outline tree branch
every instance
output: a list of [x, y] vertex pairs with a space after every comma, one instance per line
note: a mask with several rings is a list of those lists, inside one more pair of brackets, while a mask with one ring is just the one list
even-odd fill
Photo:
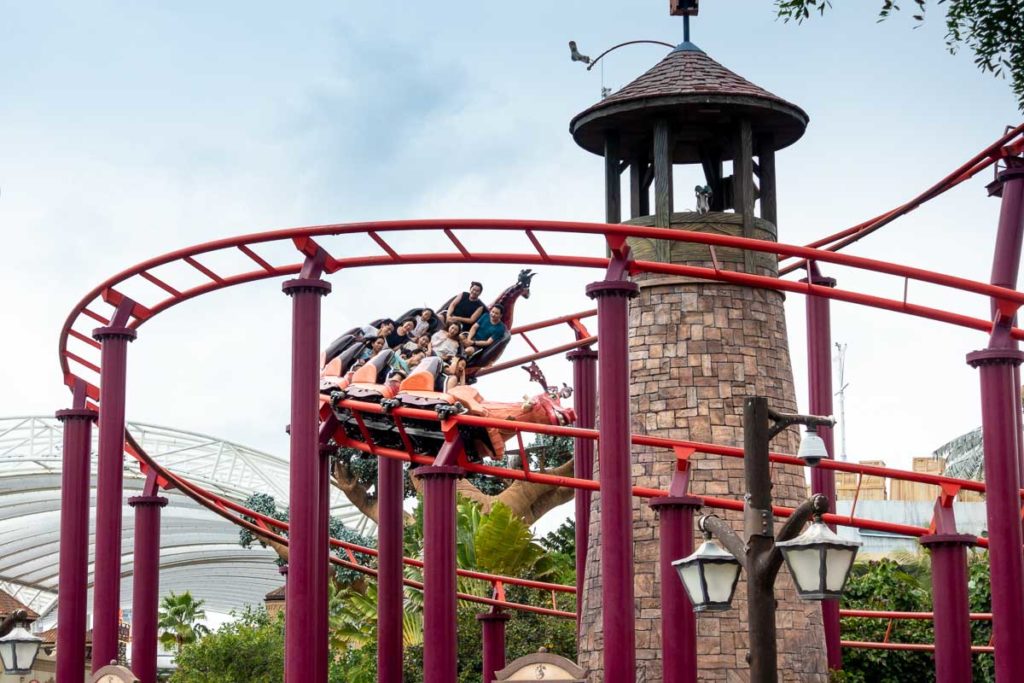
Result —
[[376, 498], [371, 499], [366, 488], [358, 480], [348, 465], [342, 462], [335, 462], [332, 468], [333, 479], [335, 486], [343, 492], [349, 500], [357, 509], [376, 523], [378, 522], [378, 508]]

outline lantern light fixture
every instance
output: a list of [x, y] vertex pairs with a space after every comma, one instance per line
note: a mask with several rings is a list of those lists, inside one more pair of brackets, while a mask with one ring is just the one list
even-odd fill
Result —
[[705, 527], [706, 516], [701, 518], [699, 525], [704, 535], [704, 540], [694, 553], [671, 564], [676, 570], [692, 603], [695, 612], [723, 611], [730, 609], [741, 570], [740, 562], [714, 538]]
[[810, 600], [840, 599], [857, 554], [862, 542], [841, 538], [824, 524], [820, 514], [815, 516], [813, 522], [797, 537], [791, 540], [777, 542], [776, 546], [781, 550], [801, 599]]
[[27, 627], [28, 623], [27, 615], [22, 609], [14, 613], [14, 626], [7, 634], [0, 638], [0, 660], [6, 673], [18, 675], [25, 675], [31, 673], [42, 642], [40, 638], [29, 631]]

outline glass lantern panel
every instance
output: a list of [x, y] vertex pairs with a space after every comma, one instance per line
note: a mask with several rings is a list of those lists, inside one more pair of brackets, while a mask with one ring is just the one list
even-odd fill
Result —
[[821, 591], [820, 562], [819, 548], [790, 548], [787, 553], [787, 560], [798, 588], [801, 592], [817, 592]]
[[826, 588], [830, 591], [838, 591], [842, 590], [846, 578], [854, 559], [856, 553], [855, 549], [845, 549], [831, 548], [826, 551]]
[[741, 567], [737, 562], [709, 562], [704, 565], [704, 573], [708, 589], [708, 598], [710, 602], [724, 603], [729, 601]]
[[33, 640], [31, 641], [20, 641], [15, 644], [16, 666], [22, 670], [29, 670], [33, 665], [41, 643], [38, 641]]
[[703, 592], [700, 579], [698, 564], [695, 562], [688, 565], [678, 568], [678, 572], [692, 603], [696, 604], [705, 603], [707, 599]]
[[4, 642], [0, 642], [0, 659], [5, 670], [14, 670], [15, 668], [14, 654], [15, 644], [9, 641]]

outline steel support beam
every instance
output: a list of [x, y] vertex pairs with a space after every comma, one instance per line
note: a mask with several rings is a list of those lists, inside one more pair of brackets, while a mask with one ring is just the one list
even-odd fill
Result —
[[424, 629], [423, 658], [424, 683], [455, 683], [457, 676], [457, 579], [456, 549], [457, 538], [456, 515], [456, 483], [466, 472], [454, 464], [464, 456], [463, 445], [457, 433], [442, 448], [433, 465], [416, 468], [414, 475], [422, 480], [424, 539], [423, 561]]
[[701, 499], [691, 496], [677, 495], [670, 489], [670, 496], [652, 499], [648, 504], [658, 512], [660, 545], [659, 552], [662, 619], [661, 632], [663, 683], [696, 683], [698, 679], [697, 658], [697, 630], [695, 614], [682, 582], [678, 578], [672, 562], [688, 556], [693, 552], [693, 515], [702, 505]]
[[[602, 609], [604, 649], [604, 681], [634, 681], [636, 672], [635, 654], [635, 621], [629, 384], [628, 301], [638, 294], [639, 286], [625, 279], [607, 279], [589, 284], [586, 289], [588, 296], [597, 300], [599, 349], [598, 368], [601, 379], [597, 390], [601, 416], [599, 427], [601, 447], [599, 451], [600, 472]], [[616, 264], [616, 258], [608, 270], [624, 276], [624, 264]]]
[[[822, 297], [806, 296], [806, 307], [808, 368], [809, 411], [816, 415], [833, 415], [833, 396], [831, 350], [830, 300]], [[833, 669], [842, 669], [842, 652], [840, 642], [839, 600], [822, 600], [821, 604], [828, 668]], [[829, 513], [835, 513], [836, 490], [834, 470], [813, 466], [810, 470], [812, 493], [825, 495], [829, 502]], [[809, 275], [804, 281], [819, 286], [836, 287], [836, 279], [822, 276], [812, 263]], [[833, 427], [821, 426], [816, 429], [825, 444], [829, 457], [835, 458]], [[830, 525], [834, 532], [836, 525]]]
[[377, 679], [378, 683], [402, 683], [403, 647], [403, 607], [404, 597], [403, 574], [403, 502], [404, 495], [403, 462], [392, 458], [379, 458], [377, 487], [378, 503], [378, 550]]
[[975, 544], [975, 537], [957, 533], [951, 498], [947, 500], [944, 495], [935, 504], [935, 533], [922, 537], [919, 542], [931, 550], [931, 570], [933, 605], [933, 618], [935, 637], [935, 662], [937, 683], [955, 683], [972, 680], [972, 661], [967, 559], [966, 550]]
[[101, 343], [100, 405], [93, 603], [93, 637], [92, 666], [93, 672], [119, 658], [119, 631], [123, 487], [123, 468], [127, 347], [136, 337], [136, 331], [127, 326], [132, 303], [126, 299], [115, 313], [110, 325], [95, 329], [92, 336]]
[[[147, 485], [147, 495], [130, 498], [128, 502], [135, 510], [132, 619], [131, 669], [141, 683], [157, 683], [159, 589], [161, 510], [168, 502], [168, 498], [148, 493], [151, 487]], [[155, 476], [153, 488], [155, 494]]]
[[496, 680], [495, 673], [506, 667], [506, 643], [505, 639], [506, 623], [510, 618], [508, 614], [495, 610], [479, 614], [475, 617], [481, 622], [483, 641], [482, 683], [491, 683]]
[[[597, 353], [589, 347], [583, 347], [566, 354], [573, 367], [574, 406], [577, 416], [577, 427], [591, 429], [595, 426], [596, 412]], [[585, 582], [587, 554], [589, 545], [591, 491], [577, 488], [574, 495], [575, 503], [575, 534], [577, 601], [577, 636], [581, 625], [583, 587]], [[574, 476], [579, 479], [593, 479], [593, 467], [595, 442], [590, 439], [575, 438], [574, 443]]]
[[[98, 414], [93, 410], [85, 408], [84, 391], [78, 391], [73, 408], [57, 411], [56, 416], [63, 425], [63, 440], [58, 593], [57, 676], [61, 680], [81, 680], [85, 675], [85, 661], [87, 621], [87, 600], [90, 486], [90, 455], [92, 422]], [[79, 382], [76, 388], [85, 386]]]
[[318, 278], [319, 268], [308, 268], [308, 259], [300, 278], [286, 281], [281, 289], [292, 298], [292, 339], [290, 437], [289, 573], [286, 592], [285, 671], [286, 680], [319, 683], [326, 683], [326, 664], [318, 661], [323, 652], [318, 640], [327, 636], [321, 629], [326, 622], [327, 605], [318, 582], [324, 579], [327, 549], [319, 529], [322, 518], [322, 464], [318, 434], [318, 388], [321, 298], [331, 292], [330, 284]]

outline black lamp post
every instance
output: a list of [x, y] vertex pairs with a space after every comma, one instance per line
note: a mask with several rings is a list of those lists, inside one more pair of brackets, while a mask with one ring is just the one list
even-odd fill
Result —
[[[747, 490], [744, 509], [744, 540], [723, 520], [713, 515], [702, 517], [699, 525], [709, 539], [694, 554], [674, 563], [696, 611], [727, 608], [732, 596], [724, 603], [709, 594], [708, 587], [725, 585], [731, 578], [734, 586], [741, 567], [746, 568], [750, 675], [751, 683], [777, 683], [776, 607], [774, 585], [785, 555], [801, 598], [817, 600], [839, 597], [860, 543], [839, 538], [821, 522], [821, 516], [828, 508], [828, 499], [817, 494], [799, 505], [775, 535], [773, 528], [769, 449], [770, 440], [787, 427], [798, 423], [808, 427], [811, 442], [799, 452], [811, 466], [817, 465], [825, 454], [816, 446], [813, 428], [834, 423], [831, 418], [777, 413], [769, 409], [765, 397], [750, 397], [744, 404], [744, 465]], [[815, 521], [802, 535], [801, 530], [813, 516]], [[705, 547], [714, 542], [717, 550]], [[733, 557], [728, 559], [721, 546]]]
[[7, 634], [0, 638], [0, 659], [7, 674], [23, 675], [31, 673], [42, 642], [40, 638], [31, 633], [27, 628], [28, 623], [27, 616], [24, 610], [18, 610], [12, 615], [13, 621], [13, 626]]

